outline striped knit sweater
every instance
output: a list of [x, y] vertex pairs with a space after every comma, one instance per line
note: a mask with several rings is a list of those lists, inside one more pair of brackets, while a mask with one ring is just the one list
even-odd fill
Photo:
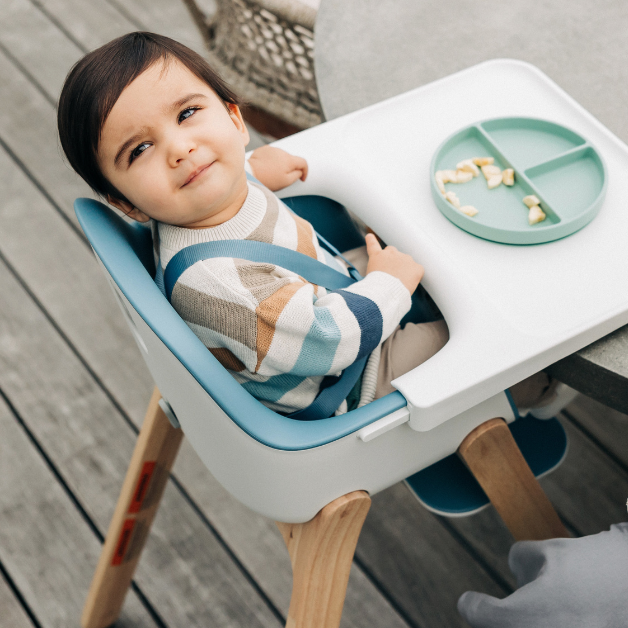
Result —
[[[360, 405], [370, 402], [374, 396], [380, 345], [392, 332], [410, 307], [410, 293], [397, 278], [382, 272], [374, 272], [346, 289], [330, 291], [307, 282], [294, 273], [270, 263], [257, 263], [231, 258], [215, 258], [195, 263], [182, 274], [172, 292], [171, 304], [209, 350], [245, 389], [273, 410], [286, 413], [305, 408], [315, 399], [324, 376], [338, 374], [357, 359], [370, 354], [362, 380]], [[297, 216], [271, 192], [261, 185], [249, 183], [248, 195], [240, 211], [230, 220], [218, 226], [204, 229], [186, 229], [162, 223], [158, 223], [158, 248], [163, 270], [177, 252], [187, 246], [202, 242], [230, 239], [258, 240], [299, 251], [346, 273], [346, 269], [333, 257], [321, 248], [310, 223]], [[336, 413], [347, 410], [345, 401]]]

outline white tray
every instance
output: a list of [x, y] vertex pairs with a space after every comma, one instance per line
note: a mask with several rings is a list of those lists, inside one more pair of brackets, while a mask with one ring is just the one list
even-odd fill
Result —
[[[426, 269], [423, 284], [444, 313], [451, 335], [449, 343], [434, 358], [392, 382], [409, 402], [412, 428], [426, 431], [628, 323], [628, 183], [622, 183], [628, 170], [628, 147], [535, 67], [519, 61], [505, 59], [486, 62], [394, 98], [282, 140], [276, 144], [307, 159], [311, 168], [308, 180], [283, 191], [282, 195], [321, 194], [340, 201], [370, 225], [385, 241], [414, 256]], [[429, 163], [439, 144], [455, 130], [482, 119], [502, 116], [528, 116], [548, 119], [568, 126], [589, 139], [603, 156], [608, 169], [608, 193], [598, 216], [586, 227], [567, 238], [550, 243], [522, 247], [500, 244], [472, 237], [448, 221], [437, 209], [430, 194]]]

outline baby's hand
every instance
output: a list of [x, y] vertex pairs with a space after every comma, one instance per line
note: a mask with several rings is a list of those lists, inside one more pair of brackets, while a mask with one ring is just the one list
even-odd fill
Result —
[[305, 181], [307, 176], [308, 168], [306, 160], [300, 157], [294, 156], [279, 148], [268, 146], [263, 146], [255, 150], [249, 160], [254, 176], [263, 184], [272, 191], [276, 191], [285, 188], [299, 179]]
[[370, 233], [366, 235], [366, 241], [367, 253], [369, 257], [367, 268], [367, 274], [374, 271], [380, 271], [385, 272], [397, 278], [401, 281], [411, 294], [413, 294], [422, 278], [424, 273], [424, 268], [419, 264], [415, 262], [411, 256], [400, 252], [393, 246], [388, 246], [383, 250], [381, 246], [374, 234]]

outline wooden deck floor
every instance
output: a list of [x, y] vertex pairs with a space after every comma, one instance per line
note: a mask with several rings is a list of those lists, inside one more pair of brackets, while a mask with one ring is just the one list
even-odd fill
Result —
[[[61, 160], [55, 128], [55, 103], [68, 68], [87, 51], [127, 31], [145, 29], [166, 33], [200, 50], [201, 42], [182, 4], [176, 0], [3, 0], [0, 4], [0, 328], [0, 628], [70, 628], [79, 625], [81, 608], [153, 384], [73, 214], [72, 200], [91, 193]], [[188, 444], [184, 444], [118, 626], [150, 628], [282, 627], [289, 603], [291, 576], [288, 558], [275, 525], [235, 502], [207, 472]], [[359, 542], [342, 623], [344, 628], [429, 628], [464, 626], [454, 607], [459, 594], [471, 588], [502, 596], [514, 587], [506, 562], [510, 537], [492, 509], [468, 519], [444, 520], [424, 511], [401, 484], [376, 495]], [[628, 418], [581, 397], [561, 417], [571, 439], [570, 452], [562, 468], [541, 482], [574, 534], [594, 533], [624, 519], [628, 488]]]

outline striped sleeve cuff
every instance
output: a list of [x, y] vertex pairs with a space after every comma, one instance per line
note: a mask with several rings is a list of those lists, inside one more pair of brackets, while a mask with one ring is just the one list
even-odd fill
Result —
[[382, 342], [389, 337], [406, 313], [411, 309], [411, 296], [408, 290], [399, 279], [387, 273], [380, 271], [375, 271], [368, 274], [365, 278], [345, 289], [345, 291], [368, 298], [379, 311], [381, 318], [381, 336], [377, 344]]

